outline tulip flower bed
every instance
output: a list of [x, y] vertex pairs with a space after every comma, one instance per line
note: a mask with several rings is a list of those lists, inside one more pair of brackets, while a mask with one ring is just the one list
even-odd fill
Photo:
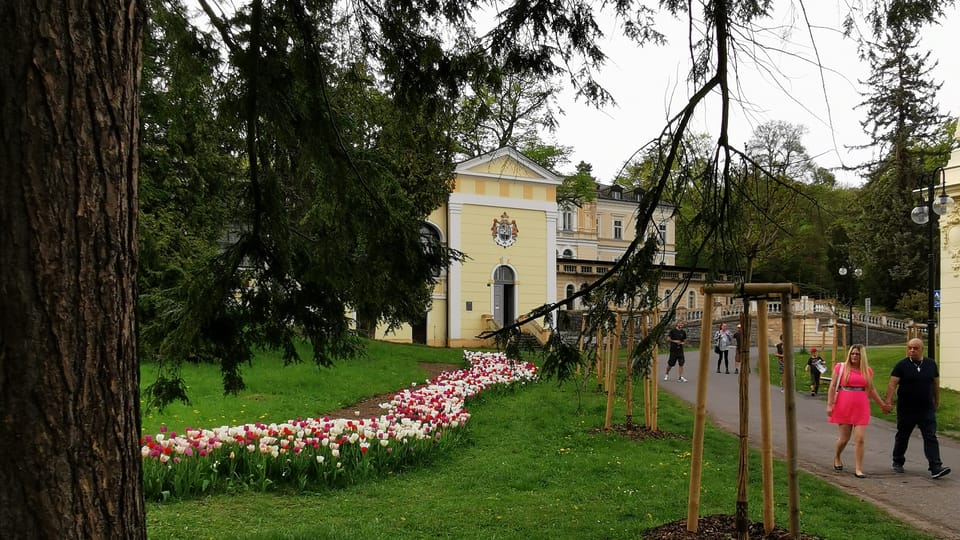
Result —
[[506, 387], [536, 379], [536, 367], [529, 363], [509, 360], [503, 354], [464, 351], [471, 368], [441, 374], [424, 385], [416, 385], [395, 394], [390, 401], [380, 405], [386, 412], [378, 418], [356, 419], [311, 418], [292, 420], [279, 424], [260, 423], [211, 429], [186, 428], [182, 434], [164, 431], [141, 438], [145, 496], [153, 501], [187, 497], [216, 491], [247, 490], [266, 491], [278, 486], [288, 486], [300, 490], [345, 486], [422, 463], [461, 442], [464, 435], [460, 428], [470, 419], [470, 413], [464, 409], [465, 401], [491, 388]]

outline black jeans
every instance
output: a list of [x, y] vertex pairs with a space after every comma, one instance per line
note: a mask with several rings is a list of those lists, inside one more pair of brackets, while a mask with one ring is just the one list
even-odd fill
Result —
[[938, 471], [942, 466], [938, 440], [936, 434], [936, 412], [932, 408], [926, 411], [910, 411], [906, 412], [898, 410], [897, 415], [897, 430], [892, 455], [893, 465], [902, 466], [905, 462], [905, 455], [910, 437], [915, 427], [919, 427], [923, 441], [923, 450], [931, 472]]
[[720, 370], [721, 363], [723, 363], [726, 371], [729, 371], [729, 360], [728, 356], [729, 352], [728, 350], [719, 350], [721, 351], [718, 353], [717, 368], [718, 373]]
[[820, 382], [821, 374], [815, 367], [811, 367], [811, 384], [812, 392], [819, 393]]

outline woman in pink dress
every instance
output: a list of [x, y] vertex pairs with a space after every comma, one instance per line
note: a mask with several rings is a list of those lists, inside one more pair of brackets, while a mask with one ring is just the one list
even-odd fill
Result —
[[870, 407], [868, 398], [872, 398], [886, 413], [890, 411], [873, 384], [873, 372], [869, 367], [866, 351], [863, 345], [855, 344], [848, 351], [846, 361], [835, 366], [828, 392], [827, 411], [830, 422], [839, 425], [839, 437], [835, 445], [834, 468], [838, 472], [843, 470], [841, 455], [853, 434], [855, 449], [855, 477], [865, 479], [862, 469], [866, 429], [870, 419]]

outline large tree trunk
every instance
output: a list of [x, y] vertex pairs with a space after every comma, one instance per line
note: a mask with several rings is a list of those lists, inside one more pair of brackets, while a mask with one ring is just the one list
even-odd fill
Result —
[[146, 538], [139, 449], [138, 369], [134, 319], [136, 255], [136, 198], [139, 76], [144, 9], [137, 0], [3, 0], [0, 4], [0, 216], [0, 464], [0, 521], [4, 538]]

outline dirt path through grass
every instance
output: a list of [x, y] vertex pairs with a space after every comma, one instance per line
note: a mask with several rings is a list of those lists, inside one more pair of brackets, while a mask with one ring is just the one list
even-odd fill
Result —
[[[395, 392], [373, 396], [363, 400], [350, 406], [329, 412], [324, 415], [333, 418], [364, 419], [374, 417], [379, 417], [385, 413], [385, 409], [381, 408], [380, 404], [387, 402], [397, 393]], [[456, 371], [464, 367], [457, 364], [451, 364], [420, 362], [417, 366], [427, 373], [426, 379], [431, 380], [442, 373], [447, 372]], [[420, 384], [424, 381], [410, 381], [411, 383], [416, 382]]]

